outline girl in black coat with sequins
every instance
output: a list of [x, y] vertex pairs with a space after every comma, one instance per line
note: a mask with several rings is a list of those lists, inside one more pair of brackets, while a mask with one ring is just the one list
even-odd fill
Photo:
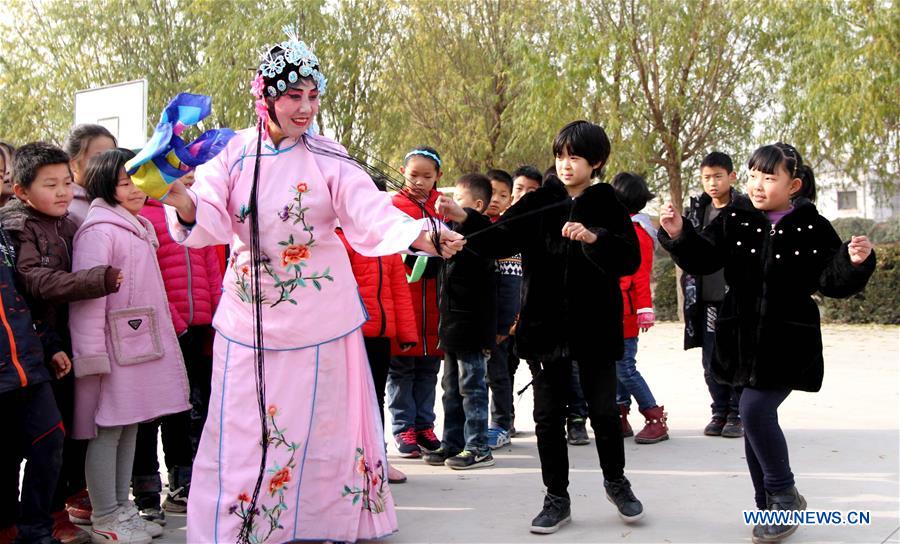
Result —
[[[754, 210], [734, 209], [721, 215], [699, 234], [669, 203], [661, 212], [659, 239], [680, 267], [693, 274], [708, 274], [723, 267], [728, 290], [716, 323], [717, 360], [712, 363], [713, 376], [721, 383], [743, 388], [739, 410], [744, 423], [746, 456], [755, 490], [756, 504], [760, 510], [803, 510], [807, 501], [797, 492], [790, 467], [786, 442], [778, 422], [777, 409], [793, 390], [817, 392], [822, 385], [823, 369], [822, 343], [818, 309], [811, 296], [817, 292], [829, 297], [847, 297], [863, 289], [874, 269], [875, 257], [871, 242], [864, 236], [856, 236], [843, 244], [830, 224], [802, 194], [808, 194], [814, 182], [810, 171], [795, 148], [782, 142], [758, 148], [748, 162], [749, 180], [747, 188]], [[777, 542], [795, 532], [797, 525], [757, 525], [753, 530], [753, 542]]]

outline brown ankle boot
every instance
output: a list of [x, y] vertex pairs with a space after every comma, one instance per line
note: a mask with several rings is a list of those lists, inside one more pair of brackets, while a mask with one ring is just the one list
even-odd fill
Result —
[[640, 411], [646, 417], [645, 426], [635, 437], [635, 442], [642, 444], [651, 444], [666, 440], [669, 438], [667, 431], [667, 415], [664, 411], [664, 407], [656, 406], [645, 410]]
[[629, 437], [634, 436], [634, 432], [627, 419], [627, 417], [630, 412], [630, 407], [627, 405], [619, 404], [620, 417], [622, 429], [622, 433], [623, 437]]

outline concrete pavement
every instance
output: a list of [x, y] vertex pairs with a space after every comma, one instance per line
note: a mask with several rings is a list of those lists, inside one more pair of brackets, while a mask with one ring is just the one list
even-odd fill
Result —
[[[743, 440], [706, 437], [701, 432], [709, 417], [709, 398], [702, 376], [699, 350], [682, 351], [680, 324], [664, 322], [641, 337], [637, 366], [668, 413], [671, 439], [655, 445], [638, 445], [626, 438], [626, 472], [645, 507], [645, 520], [627, 527], [617, 518], [614, 507], [605, 499], [595, 446], [570, 446], [570, 491], [573, 501], [573, 522], [555, 535], [541, 536], [528, 533], [529, 522], [542, 506], [542, 487], [531, 413], [532, 401], [530, 389], [518, 402], [517, 427], [524, 432], [510, 446], [495, 452], [496, 467], [462, 472], [426, 465], [420, 460], [400, 459], [392, 448], [391, 461], [410, 476], [407, 483], [393, 487], [401, 530], [385, 542], [512, 542], [732, 543], [749, 542], [750, 528], [744, 525], [740, 511], [753, 508], [753, 491], [744, 460]], [[900, 454], [900, 370], [900, 327], [826, 326], [824, 332], [826, 371], [821, 393], [792, 393], [779, 412], [786, 434], [798, 487], [813, 510], [871, 510], [870, 526], [804, 526], [787, 542], [863, 542], [867, 543], [900, 542]], [[165, 537], [154, 541], [159, 544], [185, 543], [184, 516], [170, 515]], [[523, 364], [515, 381], [519, 388], [531, 378]], [[631, 422], [638, 431], [643, 420], [633, 412]], [[438, 394], [438, 425], [441, 429], [440, 398]]]

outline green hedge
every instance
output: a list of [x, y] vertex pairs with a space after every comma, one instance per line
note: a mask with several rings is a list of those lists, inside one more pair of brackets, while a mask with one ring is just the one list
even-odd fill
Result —
[[823, 321], [835, 323], [857, 323], [900, 324], [900, 261], [900, 243], [877, 245], [876, 252], [877, 262], [876, 269], [865, 290], [861, 293], [847, 299], [819, 298]]
[[877, 224], [874, 220], [856, 217], [840, 218], [831, 221], [832, 225], [836, 230], [842, 241], [848, 240], [854, 235], [867, 235], [875, 244], [887, 244], [896, 242], [900, 242], [900, 214]]
[[652, 280], [655, 286], [653, 293], [653, 302], [657, 321], [678, 321], [675, 267], [673, 260], [664, 252], [658, 252], [654, 257]]

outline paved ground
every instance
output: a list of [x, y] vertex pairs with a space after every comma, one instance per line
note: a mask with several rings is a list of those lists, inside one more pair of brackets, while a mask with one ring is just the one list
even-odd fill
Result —
[[[539, 536], [528, 533], [529, 520], [540, 510], [542, 491], [533, 424], [522, 416], [516, 424], [523, 432], [510, 447], [496, 452], [497, 467], [461, 473], [394, 456], [395, 464], [409, 475], [408, 483], [393, 487], [401, 531], [385, 542], [527, 542], [718, 543], [749, 542], [749, 528], [743, 525], [740, 511], [753, 507], [752, 488], [745, 465], [742, 440], [704, 437], [701, 431], [708, 419], [708, 397], [702, 377], [699, 350], [681, 351], [681, 326], [663, 323], [642, 338], [637, 364], [669, 414], [671, 441], [642, 447], [626, 439], [627, 473], [647, 512], [644, 521], [631, 527], [621, 523], [603, 494], [602, 479], [594, 446], [570, 447], [570, 490], [573, 500], [573, 523], [555, 535]], [[867, 543], [900, 542], [900, 455], [900, 370], [900, 328], [829, 326], [825, 328], [826, 381], [820, 394], [793, 393], [781, 408], [781, 422], [786, 431], [797, 484], [813, 510], [871, 510], [870, 526], [802, 527], [789, 542], [862, 542]], [[157, 544], [185, 543], [184, 517], [172, 515], [165, 535]], [[518, 414], [530, 414], [532, 402], [530, 391], [519, 400]], [[521, 368], [516, 384], [527, 383], [527, 368]]]

